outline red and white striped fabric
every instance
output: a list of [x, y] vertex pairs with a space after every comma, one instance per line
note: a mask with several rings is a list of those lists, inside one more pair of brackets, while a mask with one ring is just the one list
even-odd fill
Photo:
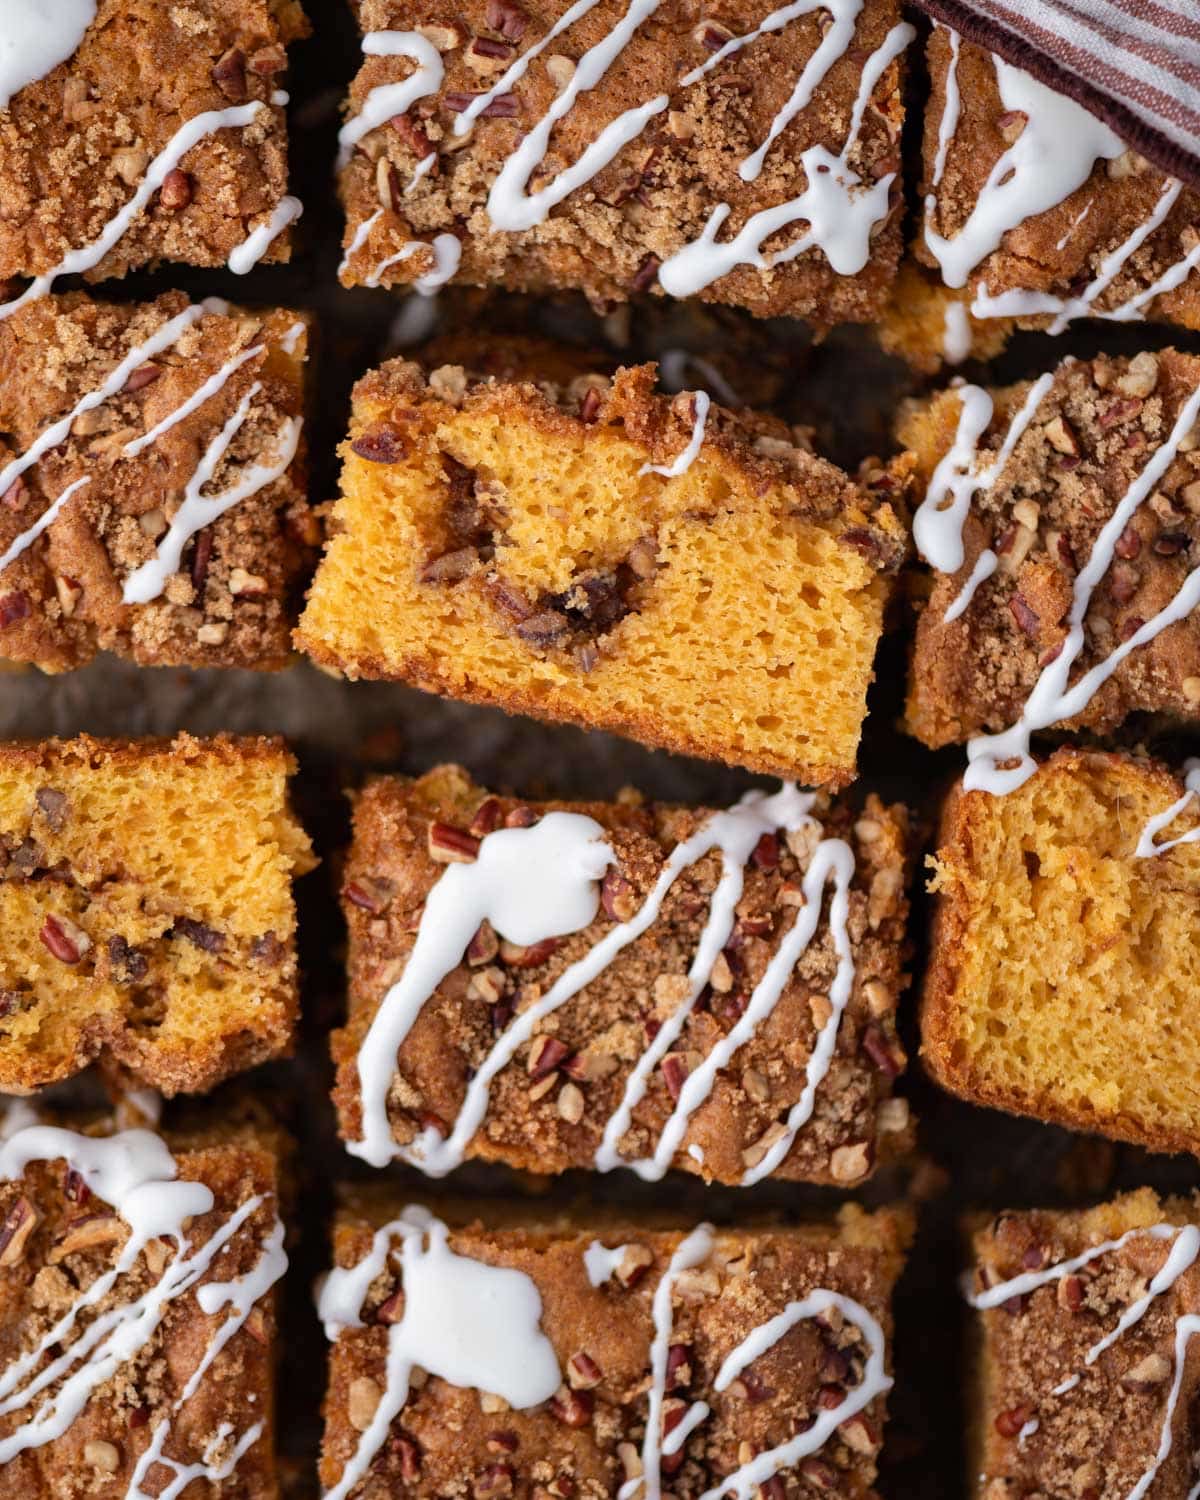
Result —
[[1200, 0], [913, 0], [926, 13], [1073, 99], [1103, 120], [1128, 143], [1165, 170], [1200, 187]]

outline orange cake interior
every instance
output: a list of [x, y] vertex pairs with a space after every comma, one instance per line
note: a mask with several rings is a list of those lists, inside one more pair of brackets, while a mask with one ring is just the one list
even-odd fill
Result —
[[196, 740], [182, 734], [173, 743], [79, 740], [0, 748], [0, 1091], [26, 1091], [70, 1075], [99, 1056], [165, 1093], [206, 1089], [228, 1074], [288, 1049], [298, 1005], [291, 878], [313, 865], [308, 839], [288, 808], [286, 779], [295, 765], [281, 743], [271, 740]]
[[546, 718], [623, 731], [645, 742], [818, 783], [851, 779], [889, 582], [904, 553], [905, 529], [894, 508], [820, 459], [714, 406], [698, 454], [676, 478], [646, 470], [676, 461], [695, 431], [695, 398], [653, 395], [653, 366], [630, 370], [572, 395], [545, 385], [466, 381], [460, 367], [436, 369], [427, 382], [415, 366], [396, 361], [360, 381], [330, 541], [297, 635], [314, 659], [354, 676], [397, 678], [443, 693]]
[[[1190, 843], [1140, 859], [1134, 853], [1147, 824], [1185, 795], [1184, 785], [1161, 765], [1125, 755], [1061, 750], [1021, 787], [1001, 797], [980, 791], [955, 794], [947, 810], [932, 885], [940, 903], [922, 1007], [922, 1052], [929, 1068], [945, 1086], [970, 1099], [1167, 1150], [1200, 1150], [1200, 1032], [1195, 1023], [1200, 964], [1195, 921], [1200, 889], [1200, 843]], [[1194, 797], [1157, 839], [1173, 840], [1200, 823], [1200, 809]]]

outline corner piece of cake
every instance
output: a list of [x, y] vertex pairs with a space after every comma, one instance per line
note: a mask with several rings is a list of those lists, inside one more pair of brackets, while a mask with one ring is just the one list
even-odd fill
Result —
[[1194, 936], [1200, 888], [1199, 763], [1190, 763], [1183, 782], [1159, 763], [1124, 755], [1064, 748], [1007, 795], [958, 788], [945, 808], [932, 882], [937, 908], [921, 1010], [922, 1058], [935, 1080], [964, 1099], [1166, 1151], [1200, 1152], [1200, 1049], [1196, 1042]]
[[[81, 273], [91, 280], [109, 279], [163, 261], [247, 271], [259, 260], [286, 260], [290, 252], [288, 228], [301, 208], [287, 193], [286, 95], [278, 86], [287, 67], [286, 46], [309, 31], [298, 0], [97, 0], [49, 6], [36, 26], [26, 4], [0, 7], [0, 317], [51, 290], [58, 277]], [[33, 278], [23, 293], [2, 284], [10, 278]]]
[[332, 1345], [321, 1471], [327, 1500], [366, 1500], [367, 1495], [581, 1496], [776, 1497], [831, 1491], [858, 1500], [873, 1496], [890, 1378], [891, 1297], [913, 1229], [908, 1211], [843, 1208], [835, 1220], [785, 1228], [680, 1230], [596, 1217], [539, 1219], [513, 1204], [491, 1209], [487, 1224], [429, 1211], [362, 1190], [345, 1198], [334, 1227], [334, 1261], [318, 1304]]
[[852, 780], [886, 598], [908, 547], [902, 502], [906, 476], [882, 471], [868, 488], [800, 447], [782, 422], [720, 409], [702, 392], [657, 396], [652, 365], [555, 384], [550, 378], [470, 377], [460, 365], [440, 366], [427, 376], [413, 363], [394, 360], [358, 382], [333, 535], [315, 577], [296, 640], [316, 661], [353, 677], [400, 679], [435, 692], [550, 719], [621, 732], [652, 745], [822, 785]]
[[787, 786], [773, 796], [755, 792], [723, 813], [637, 802], [531, 804], [486, 793], [456, 767], [442, 767], [413, 782], [379, 778], [359, 796], [342, 898], [350, 930], [350, 1009], [347, 1027], [334, 1035], [339, 1119], [349, 1150], [377, 1166], [399, 1158], [437, 1177], [473, 1156], [537, 1172], [626, 1167], [653, 1181], [674, 1167], [726, 1184], [750, 1184], [769, 1176], [852, 1186], [912, 1143], [908, 1106], [891, 1091], [907, 1060], [896, 1033], [896, 1005], [904, 983], [907, 814], [870, 796], [862, 813]]
[[1200, 710], [1200, 402], [1200, 356], [1170, 350], [1064, 362], [1034, 381], [991, 392], [969, 385], [948, 389], [909, 414], [900, 435], [913, 451], [925, 496], [913, 519], [914, 540], [931, 573], [919, 605], [907, 710], [908, 730], [930, 747], [972, 740], [973, 773], [1027, 756], [1030, 736], [1050, 728], [1075, 727], [1108, 734], [1139, 710], [1195, 721]]
[[45, 1123], [20, 1104], [0, 1124], [0, 1488], [7, 1497], [203, 1495], [211, 1500], [278, 1500], [275, 1447], [276, 1285], [287, 1267], [279, 1205], [282, 1138], [269, 1128], [228, 1118], [170, 1133]]
[[529, 8], [515, 0], [469, 0], [455, 8], [415, 7], [406, 0], [362, 0], [357, 6], [364, 58], [341, 134], [340, 187], [347, 215], [341, 276], [345, 285], [405, 285], [427, 293], [450, 279], [527, 291], [580, 288], [599, 307], [648, 291], [741, 306], [760, 316], [799, 315], [822, 325], [878, 318], [897, 268], [901, 246], [902, 53], [916, 32], [901, 18], [898, 0], [832, 0], [773, 9], [762, 0], [734, 0], [712, 15], [682, 0], [579, 0]]
[[95, 1059], [164, 1094], [205, 1091], [230, 1074], [289, 1051], [299, 1006], [291, 879], [313, 866], [309, 843], [287, 804], [287, 779], [295, 764], [280, 740], [196, 739], [181, 733], [173, 742], [79, 740], [0, 745], [0, 1091], [23, 1093], [72, 1076]]
[[1081, 318], [1125, 323], [1146, 320], [1200, 329], [1200, 194], [1148, 162], [1097, 117], [1024, 71], [938, 25], [927, 44], [931, 90], [924, 127], [924, 220], [913, 250], [926, 269], [927, 294], [914, 299], [911, 279], [885, 322], [884, 341], [926, 367], [994, 352], [1014, 328], [1043, 328], [1056, 335]]
[[241, 310], [213, 297], [193, 305], [180, 293], [166, 293], [150, 303], [106, 304], [76, 293], [35, 301], [0, 323], [0, 662], [32, 663], [51, 673], [75, 668], [105, 649], [144, 665], [224, 666], [275, 669], [288, 663], [300, 589], [313, 560], [320, 527], [306, 500], [307, 462], [303, 437], [308, 319], [286, 310]]
[[1200, 1205], [1195, 1196], [1161, 1201], [1146, 1187], [1083, 1211], [1024, 1210], [1004, 1212], [973, 1234], [973, 1267], [965, 1282], [968, 1299], [977, 1311], [977, 1372], [970, 1438], [970, 1468], [977, 1500], [1011, 1500], [1022, 1495], [1077, 1497], [1082, 1500], [1148, 1496], [1156, 1500], [1188, 1500], [1200, 1480], [1197, 1364], [1192, 1341], [1200, 1329]]

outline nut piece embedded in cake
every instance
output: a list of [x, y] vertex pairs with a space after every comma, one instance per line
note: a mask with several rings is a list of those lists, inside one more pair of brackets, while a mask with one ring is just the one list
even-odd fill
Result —
[[429, 1499], [444, 1495], [612, 1495], [639, 1479], [649, 1495], [777, 1495], [826, 1490], [857, 1500], [873, 1496], [890, 1379], [891, 1296], [913, 1228], [908, 1211], [844, 1208], [836, 1219], [796, 1228], [675, 1230], [605, 1219], [539, 1221], [512, 1204], [491, 1225], [444, 1222], [427, 1211], [367, 1190], [346, 1198], [334, 1227], [334, 1262], [319, 1303], [332, 1344], [321, 1470], [327, 1500], [361, 1500], [375, 1492]]
[[78, 740], [0, 747], [0, 1091], [22, 1093], [74, 1075], [95, 1058], [166, 1094], [207, 1090], [224, 1078], [290, 1049], [298, 1006], [292, 878], [314, 864], [307, 838], [289, 810], [286, 782], [295, 764], [280, 740], [196, 739], [181, 734], [173, 742]]
[[879, 473], [875, 485], [861, 486], [799, 446], [783, 423], [721, 410], [703, 392], [656, 396], [653, 365], [551, 385], [552, 355], [542, 352], [535, 362], [545, 376], [472, 378], [455, 365], [424, 375], [415, 364], [393, 361], [359, 381], [332, 537], [313, 585], [296, 640], [315, 660], [352, 676], [405, 680], [432, 691], [551, 719], [623, 732], [650, 744], [795, 778], [806, 784], [843, 784], [852, 778], [885, 601], [906, 550], [902, 469]]
[[900, 18], [899, 0], [872, 0], [783, 16], [761, 0], [734, 0], [713, 16], [679, 0], [596, 0], [582, 7], [559, 0], [535, 10], [508, 0], [471, 0], [429, 24], [401, 0], [364, 0], [355, 7], [364, 36], [362, 68], [351, 88], [342, 142], [340, 189], [347, 217], [341, 273], [345, 285], [413, 285], [427, 293], [450, 279], [520, 290], [582, 289], [597, 307], [647, 292], [733, 304], [762, 316], [799, 315], [822, 325], [878, 318], [901, 255], [902, 55], [916, 32]]
[[1195, 1038], [1195, 914], [1200, 892], [1199, 778], [1192, 770], [1185, 785], [1160, 764], [1123, 755], [1062, 749], [1007, 796], [958, 789], [945, 809], [933, 879], [937, 912], [922, 1002], [922, 1058], [937, 1082], [968, 1100], [1162, 1150], [1200, 1152], [1200, 1046]]
[[979, 1370], [970, 1472], [979, 1476], [974, 1494], [982, 1500], [1009, 1494], [1100, 1496], [1152, 1495], [1167, 1500], [1183, 1500], [1195, 1490], [1198, 1383], [1191, 1343], [1200, 1326], [1200, 1206], [1195, 1197], [1161, 1201], [1147, 1188], [1084, 1211], [1007, 1211], [975, 1231], [968, 1298], [977, 1310]]
[[1014, 328], [1046, 328], [1057, 334], [1079, 319], [1150, 320], [1200, 329], [1200, 194], [1156, 168], [1082, 106], [943, 26], [935, 27], [928, 45], [931, 91], [924, 127], [923, 224], [913, 249], [927, 271], [898, 290], [884, 323], [884, 344], [927, 368], [995, 353]]
[[245, 271], [259, 260], [286, 260], [290, 253], [289, 225], [299, 215], [300, 203], [287, 196], [287, 140], [284, 83], [287, 45], [309, 31], [298, 0], [176, 0], [97, 0], [91, 21], [72, 30], [72, 17], [86, 18], [89, 6], [55, 7], [58, 50], [28, 22], [14, 20], [0, 92], [0, 279], [32, 277], [29, 296], [42, 296], [59, 276], [83, 272], [91, 280], [108, 279], [162, 260]]
[[0, 1376], [7, 1394], [0, 1420], [0, 1466], [6, 1495], [54, 1496], [196, 1491], [197, 1482], [210, 1500], [275, 1500], [275, 1286], [287, 1267], [278, 1199], [284, 1141], [276, 1130], [229, 1117], [228, 1108], [219, 1126], [199, 1122], [165, 1137], [142, 1130], [109, 1133], [93, 1123], [77, 1131], [10, 1110], [0, 1142]]
[[148, 304], [103, 304], [77, 293], [36, 301], [0, 323], [0, 632], [0, 661], [33, 663], [52, 673], [79, 666], [104, 649], [146, 665], [230, 666], [275, 669], [288, 664], [296, 597], [312, 561], [320, 526], [307, 503], [303, 427], [307, 318], [283, 310], [240, 311], [215, 298], [196, 305], [171, 292]]
[[1027, 755], [1031, 735], [1065, 725], [1109, 733], [1137, 710], [1196, 720], [1200, 663], [1200, 624], [1195, 612], [1200, 580], [1200, 357], [1170, 350], [1063, 363], [1036, 381], [996, 391], [965, 385], [941, 393], [906, 418], [900, 435], [913, 451], [925, 496], [914, 517], [914, 539], [933, 576], [920, 604], [907, 709], [908, 730], [932, 748], [987, 734], [975, 752], [988, 767]]
[[[754, 796], [723, 813], [646, 803], [522, 803], [490, 795], [451, 765], [413, 782], [377, 779], [356, 799], [354, 840], [344, 874], [343, 904], [350, 931], [350, 1005], [347, 1026], [333, 1036], [339, 1120], [350, 1150], [378, 1167], [398, 1157], [438, 1177], [470, 1157], [490, 1159], [541, 1173], [626, 1167], [655, 1180], [673, 1167], [727, 1184], [751, 1184], [768, 1176], [854, 1187], [912, 1143], [907, 1103], [892, 1092], [907, 1059], [896, 1032], [906, 921], [906, 811], [868, 796], [862, 814], [793, 788]], [[436, 852], [449, 830], [477, 845], [471, 861], [443, 863]]]

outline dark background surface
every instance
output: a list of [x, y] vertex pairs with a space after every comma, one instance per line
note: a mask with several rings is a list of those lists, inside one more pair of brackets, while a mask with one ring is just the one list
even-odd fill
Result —
[[[295, 1061], [260, 1070], [250, 1084], [271, 1098], [300, 1141], [298, 1199], [281, 1374], [281, 1439], [298, 1497], [312, 1495], [325, 1350], [309, 1291], [325, 1260], [334, 1181], [368, 1172], [341, 1152], [333, 1130], [325, 1036], [341, 1015], [342, 928], [335, 907], [338, 854], [349, 829], [345, 790], [372, 769], [418, 773], [447, 758], [462, 760], [482, 782], [528, 795], [608, 796], [629, 783], [656, 797], [722, 805], [755, 782], [742, 772], [647, 751], [608, 736], [543, 725], [437, 699], [395, 685], [333, 681], [304, 664], [281, 674], [155, 672], [105, 660], [68, 677], [0, 677], [0, 735], [268, 732], [286, 735], [300, 758], [297, 804], [324, 862], [298, 889], [305, 979], [303, 1038]], [[1168, 1190], [1200, 1186], [1196, 1162], [1158, 1157], [963, 1105], [932, 1087], [915, 1062], [902, 1085], [921, 1121], [919, 1160], [876, 1180], [861, 1197], [873, 1203], [907, 1195], [920, 1205], [919, 1234], [898, 1296], [894, 1391], [880, 1490], [890, 1500], [946, 1500], [964, 1494], [964, 1312], [957, 1288], [960, 1218], [968, 1211], [1025, 1204], [1083, 1202], [1143, 1182]], [[607, 346], [628, 362], [681, 344], [715, 361], [738, 392], [816, 430], [817, 448], [846, 465], [887, 450], [896, 404], [921, 388], [908, 371], [879, 353], [868, 333], [848, 328], [815, 345], [802, 325], [645, 301], [605, 321], [568, 298], [546, 303], [453, 290], [435, 304], [440, 329], [547, 332]], [[142, 298], [172, 286], [243, 302], [305, 306], [318, 316], [310, 426], [314, 503], [336, 494], [336, 445], [345, 431], [351, 382], [394, 347], [400, 297], [384, 290], [347, 292], [336, 285], [342, 220], [333, 191], [332, 164], [340, 98], [357, 65], [357, 33], [343, 0], [306, 0], [315, 35], [293, 51], [291, 119], [293, 182], [306, 207], [292, 265], [260, 268], [247, 277], [173, 269], [104, 286], [105, 296]], [[479, 1194], [550, 1191], [556, 1201], [659, 1207], [667, 1201], [688, 1221], [759, 1213], [829, 1211], [843, 1195], [766, 1183], [752, 1190], [707, 1190], [690, 1179], [650, 1185], [629, 1174], [567, 1177], [551, 1185], [476, 1166], [455, 1173], [446, 1190]], [[860, 786], [909, 803], [930, 836], [941, 795], [963, 761], [959, 752], [932, 755], [898, 732], [905, 654], [902, 630], [884, 643], [862, 748]], [[1016, 339], [988, 379], [1016, 379], [1039, 372], [1062, 353], [1200, 342], [1152, 329], [1100, 325], [1055, 341], [1033, 334]], [[927, 915], [920, 894], [914, 902], [914, 977], [919, 980]], [[416, 1196], [429, 1196], [429, 1184], [405, 1169], [395, 1170]], [[912, 999], [902, 1028], [912, 1057], [917, 1051]], [[914, 47], [910, 85], [918, 101], [925, 81]]]

